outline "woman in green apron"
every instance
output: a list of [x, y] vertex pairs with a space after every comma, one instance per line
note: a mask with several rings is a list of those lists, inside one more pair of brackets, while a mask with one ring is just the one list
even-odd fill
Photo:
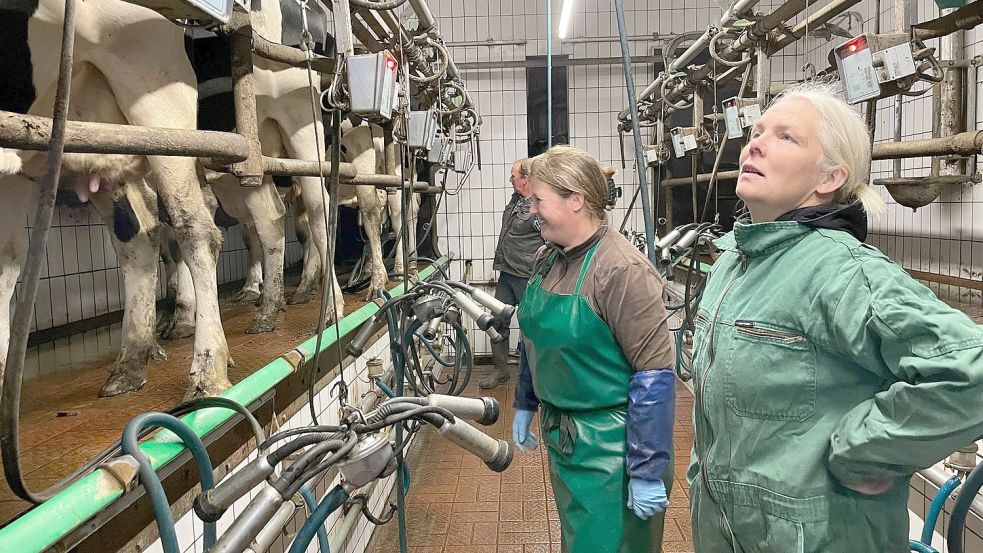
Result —
[[543, 236], [551, 246], [542, 250], [518, 311], [525, 356], [516, 393], [513, 439], [520, 451], [536, 448], [536, 438], [529, 429], [535, 411], [541, 406], [540, 422], [549, 457], [550, 477], [560, 518], [563, 553], [645, 553], [661, 551], [664, 516], [672, 478], [671, 450], [674, 407], [674, 351], [666, 323], [662, 280], [647, 259], [624, 238], [606, 225], [607, 183], [613, 171], [605, 171], [586, 151], [558, 145], [533, 160], [530, 179], [533, 194], [530, 212], [541, 219]]

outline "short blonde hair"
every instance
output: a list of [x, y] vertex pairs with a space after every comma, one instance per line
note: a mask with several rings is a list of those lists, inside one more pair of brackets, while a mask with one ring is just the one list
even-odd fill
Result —
[[869, 184], [869, 177], [872, 147], [867, 126], [860, 114], [840, 98], [831, 83], [806, 82], [788, 87], [772, 101], [769, 108], [789, 99], [800, 99], [806, 101], [819, 112], [821, 121], [817, 131], [823, 152], [819, 168], [826, 173], [842, 167], [847, 172], [845, 183], [834, 193], [834, 203], [851, 203], [859, 200], [868, 214], [878, 214], [886, 209], [885, 203]]
[[566, 145], [558, 145], [531, 159], [530, 176], [549, 184], [563, 197], [568, 197], [574, 193], [582, 194], [588, 211], [595, 219], [604, 220], [607, 202], [608, 180], [614, 175], [614, 169], [609, 166], [603, 166], [587, 152], [579, 148]]

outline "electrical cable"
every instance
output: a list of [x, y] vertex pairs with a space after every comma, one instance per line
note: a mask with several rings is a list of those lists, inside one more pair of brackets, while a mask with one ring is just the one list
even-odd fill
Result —
[[[308, 404], [313, 424], [318, 424], [314, 400], [314, 393], [327, 311], [325, 303], [326, 298], [330, 298], [335, 330], [335, 343], [340, 344], [339, 314], [337, 308], [337, 300], [334, 286], [335, 278], [333, 255], [337, 226], [337, 193], [340, 180], [340, 125], [341, 115], [339, 110], [331, 110], [331, 128], [332, 136], [330, 190], [326, 190], [323, 163], [321, 140], [322, 127], [318, 125], [318, 109], [321, 105], [314, 83], [312, 64], [313, 51], [309, 42], [314, 42], [309, 30], [306, 10], [307, 0], [301, 0], [301, 8], [305, 58], [309, 89], [311, 96], [311, 106], [320, 185], [322, 215], [327, 235], [322, 257], [322, 286], [315, 352], [312, 366], [309, 372], [308, 393]], [[344, 380], [344, 374], [342, 370], [339, 377], [342, 391], [347, 392]], [[338, 346], [338, 367], [342, 367], [343, 359], [341, 349]]]

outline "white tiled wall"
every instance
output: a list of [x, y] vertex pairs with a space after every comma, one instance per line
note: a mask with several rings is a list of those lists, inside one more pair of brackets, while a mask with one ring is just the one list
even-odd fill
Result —
[[[387, 371], [392, 365], [388, 345], [388, 338], [384, 336], [367, 348], [365, 353], [345, 369], [344, 378], [349, 387], [349, 402], [356, 405], [365, 393], [370, 391], [371, 384], [365, 373], [367, 360], [377, 357], [383, 360], [383, 368]], [[180, 551], [184, 553], [203, 553], [204, 524], [190, 510], [175, 521]], [[318, 415], [318, 423], [325, 425], [337, 424], [339, 420], [338, 397], [331, 397], [336, 379], [315, 395], [314, 405]], [[364, 517], [360, 516], [342, 550], [333, 553], [361, 553], [366, 548], [375, 527]], [[369, 501], [369, 507], [373, 513], [383, 513], [386, 509], [386, 500], [395, 485], [395, 473], [378, 483]], [[259, 485], [232, 506], [217, 523], [217, 533], [220, 537], [259, 491]], [[304, 405], [279, 430], [286, 430], [312, 425], [310, 410]], [[344, 515], [340, 509], [332, 514], [325, 523], [329, 541], [336, 538], [336, 530]], [[325, 481], [312, 488], [319, 502], [325, 493], [339, 483], [339, 476], [332, 481]], [[281, 535], [271, 546], [270, 551], [287, 551], [292, 541], [292, 533], [289, 537]], [[158, 539], [139, 550], [149, 553], [163, 553], [163, 547]], [[257, 457], [254, 451], [250, 456], [232, 470], [231, 475]], [[306, 551], [310, 553], [316, 553], [321, 550], [315, 538]]]

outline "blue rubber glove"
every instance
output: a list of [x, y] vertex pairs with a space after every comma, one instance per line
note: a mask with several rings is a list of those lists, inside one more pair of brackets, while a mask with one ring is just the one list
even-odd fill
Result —
[[631, 379], [629, 389], [629, 404], [627, 420], [627, 441], [626, 464], [629, 480], [627, 505], [641, 518], [646, 519], [657, 513], [664, 512], [668, 505], [667, 493], [663, 479], [669, 467], [673, 433], [675, 393], [675, 372], [669, 369], [657, 369], [636, 372]]
[[646, 480], [639, 478], [630, 478], [628, 486], [628, 500], [627, 504], [639, 518], [646, 520], [656, 514], [665, 512], [669, 505], [666, 489], [662, 480]]
[[534, 411], [520, 409], [516, 411], [512, 427], [512, 435], [513, 441], [517, 449], [521, 452], [531, 451], [536, 449], [538, 445], [538, 441], [535, 435], [529, 429], [535, 413]]

